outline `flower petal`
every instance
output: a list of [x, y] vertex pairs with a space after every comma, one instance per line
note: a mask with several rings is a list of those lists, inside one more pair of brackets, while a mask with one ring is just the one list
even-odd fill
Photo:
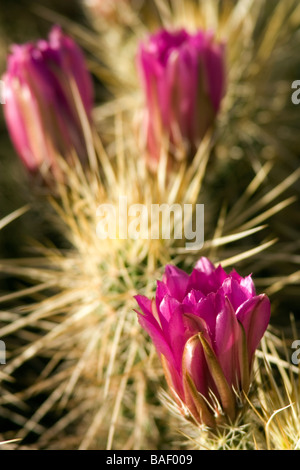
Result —
[[153, 317], [144, 315], [137, 311], [138, 317], [139, 322], [141, 326], [149, 335], [159, 355], [164, 355], [170, 363], [175, 364], [175, 360], [171, 349], [157, 321]]
[[195, 266], [195, 269], [208, 275], [212, 274], [215, 270], [215, 266], [214, 265], [209, 259], [205, 257], [201, 257], [197, 262]]
[[241, 379], [241, 374], [239, 360], [242, 343], [241, 331], [233, 308], [228, 298], [218, 295], [217, 297], [219, 301], [219, 313], [216, 320], [215, 339], [215, 352], [226, 379], [229, 384], [234, 385], [237, 390]]
[[189, 282], [189, 278], [188, 274], [184, 271], [175, 266], [171, 265], [166, 265], [165, 272], [163, 277], [163, 281], [167, 286], [170, 295], [172, 296], [181, 303], [186, 294], [187, 288]]
[[[198, 335], [195, 335], [187, 342], [184, 351], [182, 364], [184, 396], [185, 396], [185, 403], [193, 416], [194, 416], [195, 420], [212, 428], [215, 428], [215, 420], [212, 411], [209, 407], [205, 398], [207, 398], [200, 392], [201, 388], [204, 388], [206, 394], [207, 390], [203, 386], [207, 379], [203, 374], [200, 379], [199, 374], [204, 372], [208, 373], [202, 346], [200, 341]], [[195, 365], [199, 367], [199, 371], [195, 370]], [[197, 380], [198, 387], [194, 381]]]
[[223, 283], [219, 291], [218, 291], [224, 298], [228, 297], [232, 306], [235, 311], [247, 300], [253, 296], [249, 294], [248, 289], [240, 284], [235, 279], [231, 278], [227, 278]]
[[198, 392], [202, 394], [205, 398], [209, 399], [208, 389], [209, 391], [208, 385], [212, 385], [212, 381], [206, 361], [205, 356], [202, 345], [199, 339], [199, 335], [197, 334], [192, 337], [186, 342], [182, 358], [182, 364], [183, 378], [188, 373], [192, 380]]
[[258, 345], [266, 330], [269, 323], [271, 313], [270, 310], [270, 302], [268, 298], [264, 293], [248, 300], [238, 308], [237, 313], [237, 318], [241, 323], [245, 330], [247, 340], [249, 360], [251, 364], [253, 355]]
[[199, 333], [199, 338], [201, 342], [208, 367], [210, 373], [217, 389], [217, 393], [220, 398], [220, 401], [223, 409], [230, 419], [233, 421], [235, 416], [235, 402], [234, 393], [231, 387], [228, 383], [225, 377], [219, 362], [213, 350], [208, 342], [205, 338], [203, 334]]

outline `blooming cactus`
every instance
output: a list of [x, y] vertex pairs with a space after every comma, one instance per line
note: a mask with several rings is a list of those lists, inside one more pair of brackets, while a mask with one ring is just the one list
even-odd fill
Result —
[[254, 353], [267, 327], [270, 317], [270, 303], [266, 295], [256, 295], [251, 275], [243, 278], [234, 270], [228, 275], [221, 266], [216, 267], [206, 258], [201, 258], [190, 275], [176, 267], [168, 265], [165, 270], [163, 280], [157, 282], [156, 298], [152, 300], [139, 294], [136, 299], [143, 313], [138, 313], [140, 324], [149, 334], [161, 359], [168, 384], [183, 412], [187, 411], [199, 423], [213, 428], [225, 419], [233, 422], [238, 412], [237, 394], [247, 393], [249, 389]]
[[207, 130], [211, 127], [219, 110], [221, 102], [225, 89], [225, 60], [224, 45], [215, 43], [212, 32], [198, 31], [195, 35], [183, 30], [171, 32], [163, 30], [149, 37], [148, 41], [141, 43], [137, 57], [137, 64], [145, 96], [146, 134], [147, 155], [150, 167], [156, 168], [160, 157], [162, 140], [166, 137], [169, 141], [171, 152], [174, 157], [180, 158], [180, 153], [187, 154], [197, 148]]
[[93, 88], [91, 78], [86, 68], [82, 51], [72, 39], [63, 33], [59, 26], [54, 26], [50, 32], [48, 40], [39, 40], [36, 44], [30, 43], [12, 46], [12, 52], [9, 56], [7, 70], [3, 77], [5, 94], [4, 112], [9, 132], [13, 143], [20, 157], [30, 171], [55, 169], [57, 165], [57, 154], [67, 157], [75, 150], [80, 158], [84, 158], [86, 153], [80, 113], [85, 112], [87, 119], [91, 121], [91, 114], [93, 103]]

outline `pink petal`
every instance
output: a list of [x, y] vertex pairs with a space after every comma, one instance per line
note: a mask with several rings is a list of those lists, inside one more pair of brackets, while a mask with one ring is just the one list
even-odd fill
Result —
[[169, 322], [170, 322], [175, 311], [179, 308], [181, 304], [174, 298], [169, 295], [165, 295], [165, 296], [161, 302], [158, 309], [158, 313], [162, 326], [163, 329], [168, 327]]
[[236, 270], [232, 270], [231, 274], [230, 272], [230, 277], [234, 279], [243, 287], [249, 292], [249, 298], [255, 296], [256, 294], [255, 287], [251, 275], [249, 275], [244, 278], [237, 273]]
[[194, 268], [208, 275], [212, 274], [215, 270], [215, 266], [214, 265], [209, 259], [205, 257], [201, 257], [197, 262]]
[[145, 296], [141, 295], [137, 295], [134, 297], [142, 311], [144, 315], [145, 316], [149, 318], [153, 317], [152, 308], [152, 301], [148, 298]]
[[159, 355], [161, 354], [165, 356], [168, 361], [175, 365], [175, 362], [173, 354], [169, 345], [165, 338], [163, 333], [161, 329], [146, 317], [137, 312], [138, 314], [138, 318], [139, 322], [142, 327], [149, 335]]
[[180, 302], [183, 300], [186, 294], [189, 281], [189, 277], [187, 273], [175, 266], [171, 265], [166, 265], [165, 272], [163, 277], [163, 281], [167, 286], [170, 295], [172, 296]]
[[237, 320], [235, 312], [229, 300], [219, 295], [218, 297], [220, 306], [219, 307], [220, 312], [217, 317], [216, 321], [215, 340], [215, 351], [226, 379], [228, 383], [233, 385], [237, 388], [239, 384], [241, 373], [239, 369], [239, 362], [241, 343], [242, 340], [240, 327]]
[[207, 398], [209, 398], [209, 389], [214, 389], [214, 383], [209, 372], [204, 353], [203, 348], [200, 341], [196, 337], [192, 337], [185, 345], [183, 356], [183, 366], [182, 364], [183, 371], [188, 372], [192, 379], [199, 393], [200, 393]]
[[166, 284], [163, 282], [159, 280], [157, 281], [156, 296], [156, 302], [157, 310], [159, 310], [160, 306], [161, 303], [164, 297], [169, 294], [169, 291]]
[[235, 279], [231, 278], [227, 278], [224, 282], [222, 286], [219, 290], [219, 293], [223, 295], [224, 297], [228, 297], [235, 311], [247, 300], [252, 297], [247, 288], [238, 283]]
[[193, 313], [199, 301], [206, 297], [204, 295], [201, 291], [194, 289], [192, 289], [185, 297], [183, 300], [183, 305], [190, 307], [190, 308]]
[[264, 293], [248, 300], [240, 306], [236, 313], [238, 319], [242, 324], [245, 330], [248, 348], [249, 362], [251, 363], [253, 355], [258, 345], [266, 330], [269, 323], [271, 313], [270, 308], [270, 302], [268, 298]]
[[188, 287], [188, 290], [194, 289], [202, 292], [206, 295], [212, 292], [217, 292], [221, 286], [223, 282], [228, 276], [221, 266], [215, 268], [210, 261], [205, 258], [201, 258], [196, 265], [191, 274]]
[[210, 338], [214, 341], [215, 334], [216, 320], [217, 316], [219, 312], [219, 308], [216, 299], [216, 293], [211, 293], [206, 297], [205, 297], [197, 303], [196, 307], [193, 312], [199, 317], [204, 320], [208, 328]]
[[162, 330], [160, 325], [157, 320], [154, 316], [151, 309], [152, 301], [148, 299], [144, 296], [139, 295], [135, 297], [137, 302], [143, 313], [143, 314], [137, 311], [139, 323], [147, 332], [151, 338], [159, 354], [163, 354], [166, 358], [166, 359], [172, 363], [174, 363], [174, 356], [163, 331]]

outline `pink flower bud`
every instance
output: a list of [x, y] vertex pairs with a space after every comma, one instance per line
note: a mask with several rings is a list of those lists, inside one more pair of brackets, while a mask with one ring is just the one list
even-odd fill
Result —
[[167, 266], [162, 282], [158, 280], [155, 301], [139, 295], [136, 298], [142, 313], [137, 312], [141, 326], [148, 332], [161, 359], [169, 386], [183, 412], [187, 409], [196, 422], [213, 428], [222, 420], [234, 421], [238, 412], [237, 395], [242, 396], [249, 391], [254, 354], [268, 325], [270, 317], [270, 302], [266, 295], [256, 295], [251, 275], [243, 278], [234, 270], [228, 275], [221, 266], [215, 267], [207, 258], [201, 258], [190, 275], [174, 266]]
[[215, 42], [212, 33], [199, 31], [195, 34], [190, 34], [184, 30], [171, 32], [163, 30], [147, 38], [149, 39], [140, 45], [137, 58], [137, 64], [145, 97], [145, 116], [144, 129], [148, 162], [151, 168], [156, 169], [160, 156], [163, 139], [167, 139], [169, 143], [169, 153], [176, 159], [181, 159], [195, 151], [209, 128], [211, 127], [220, 108], [221, 101], [225, 91], [225, 60], [224, 45]]
[[12, 52], [8, 59], [7, 70], [3, 77], [5, 93], [4, 115], [11, 138], [16, 150], [27, 168], [31, 171], [40, 170], [44, 175], [50, 168], [54, 173], [57, 166], [57, 154], [67, 158], [74, 150], [82, 160], [86, 157], [86, 149], [79, 108], [86, 114], [86, 118], [90, 121], [93, 103], [93, 90], [92, 81], [86, 67], [82, 51], [72, 39], [62, 33], [60, 27], [54, 26], [51, 31], [48, 40], [39, 40], [36, 44], [30, 43], [12, 46]]

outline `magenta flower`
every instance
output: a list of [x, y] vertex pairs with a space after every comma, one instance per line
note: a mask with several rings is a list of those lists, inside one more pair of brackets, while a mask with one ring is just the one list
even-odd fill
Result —
[[184, 30], [171, 32], [162, 30], [148, 38], [146, 42], [140, 45], [137, 58], [137, 64], [145, 96], [145, 136], [150, 167], [156, 168], [160, 156], [162, 139], [166, 136], [169, 141], [170, 153], [176, 158], [182, 158], [182, 154], [186, 155], [195, 150], [198, 146], [206, 132], [212, 125], [220, 108], [221, 101], [225, 91], [225, 60], [224, 45], [215, 43], [212, 32], [199, 31], [195, 34], [190, 34]]
[[156, 299], [151, 300], [144, 296], [138, 295], [136, 299], [143, 313], [138, 313], [140, 324], [149, 334], [162, 361], [167, 382], [183, 413], [187, 412], [199, 423], [213, 428], [225, 419], [233, 422], [238, 412], [237, 395], [249, 391], [253, 359], [255, 351], [268, 325], [270, 317], [270, 302], [266, 295], [256, 295], [254, 285], [250, 275], [244, 278], [234, 270], [228, 275], [221, 266], [216, 267], [206, 258], [201, 258], [190, 275], [176, 267], [170, 265], [166, 267], [163, 280], [157, 282]]
[[86, 150], [79, 108], [86, 114], [86, 118], [90, 121], [93, 102], [93, 90], [92, 81], [86, 67], [83, 54], [78, 45], [61, 31], [60, 27], [56, 26], [51, 29], [48, 40], [39, 40], [36, 44], [28, 43], [21, 45], [13, 45], [11, 54], [8, 58], [7, 70], [3, 77], [5, 93], [4, 113], [10, 135], [17, 152], [26, 166], [31, 171], [41, 170], [44, 174], [50, 167], [54, 172], [57, 165], [57, 155], [59, 154], [66, 158], [75, 150], [81, 159], [85, 158]]

